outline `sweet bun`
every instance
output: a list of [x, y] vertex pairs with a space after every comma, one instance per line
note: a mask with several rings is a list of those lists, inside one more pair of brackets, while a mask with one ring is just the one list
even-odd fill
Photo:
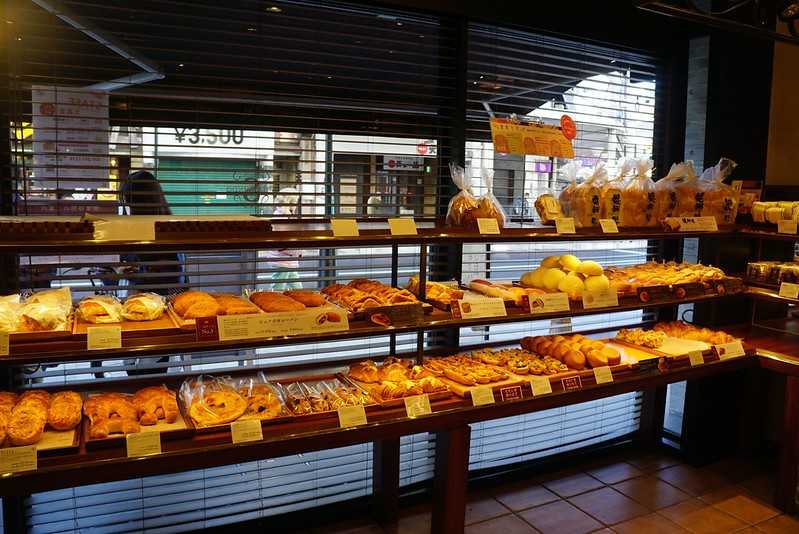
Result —
[[566, 353], [563, 361], [568, 367], [573, 368], [578, 370], [582, 370], [585, 366], [586, 362], [586, 357], [583, 353], [579, 351], [571, 350]]

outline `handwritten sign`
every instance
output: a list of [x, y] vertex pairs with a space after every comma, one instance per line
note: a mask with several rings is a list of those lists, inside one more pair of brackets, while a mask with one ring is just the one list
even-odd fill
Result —
[[530, 313], [535, 314], [566, 312], [570, 310], [570, 304], [568, 294], [560, 292], [537, 295], [529, 295], [528, 299], [530, 307]]
[[548, 377], [535, 375], [530, 377], [530, 383], [533, 396], [538, 396], [552, 393], [551, 384]]
[[391, 235], [395, 236], [408, 235], [418, 235], [416, 224], [414, 218], [390, 218], [388, 221]]
[[619, 305], [617, 291], [613, 288], [607, 288], [607, 289], [596, 291], [587, 291], [583, 292], [582, 296], [583, 308], [588, 309], [610, 307], [615, 307]]
[[407, 415], [410, 419], [424, 415], [428, 415], [432, 413], [428, 394], [423, 394], [403, 398]]
[[330, 222], [334, 237], [359, 237], [359, 228], [356, 220], [352, 219], [331, 219]]
[[87, 327], [87, 350], [99, 350], [116, 349], [121, 348], [122, 344], [121, 330], [121, 326], [95, 326], [91, 327]]
[[782, 282], [780, 286], [779, 295], [781, 297], [793, 299], [797, 299], [799, 296], [799, 284], [790, 283], [786, 282]]
[[477, 220], [478, 230], [480, 234], [497, 235], [501, 233], [497, 219], [493, 218], [478, 218]]
[[29, 446], [13, 447], [0, 449], [0, 473], [10, 473], [35, 470], [37, 469], [37, 453], [35, 445], [27, 445]]
[[471, 389], [471, 395], [472, 401], [474, 406], [479, 406], [483, 405], [492, 404], [495, 402], [493, 392], [491, 386], [478, 386]]
[[609, 366], [602, 366], [593, 368], [594, 375], [596, 384], [600, 384], [609, 383], [613, 382], [613, 376], [611, 370]]
[[694, 351], [690, 351], [688, 354], [690, 364], [692, 367], [704, 364], [704, 358], [703, 354], [701, 350], [696, 350]]
[[139, 457], [160, 454], [162, 453], [160, 432], [152, 431], [146, 431], [126, 435], [127, 457]]
[[367, 420], [365, 410], [362, 405], [357, 405], [353, 406], [346, 406], [342, 407], [337, 410], [339, 421], [340, 428], [348, 428], [367, 424]]
[[235, 421], [230, 424], [232, 440], [233, 443], [239, 443], [253, 441], [259, 441], [263, 439], [262, 426], [260, 420], [244, 420], [242, 421]]
[[556, 219], [555, 218], [556, 229], [557, 234], [576, 234], [575, 222], [573, 218], [569, 217], [561, 217]]
[[604, 234], [613, 233], [619, 233], [618, 225], [615, 220], [611, 219], [599, 219], [599, 223], [602, 230]]

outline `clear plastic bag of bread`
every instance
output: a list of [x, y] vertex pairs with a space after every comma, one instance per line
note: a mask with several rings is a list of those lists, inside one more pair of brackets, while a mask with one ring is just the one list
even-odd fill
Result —
[[229, 378], [220, 378], [202, 375], [195, 378], [187, 379], [181, 386], [179, 394], [188, 414], [196, 426], [205, 427], [226, 424], [236, 420], [244, 414], [247, 408], [247, 403], [243, 396], [236, 390], [235, 382]]
[[576, 228], [598, 226], [601, 212], [601, 195], [602, 189], [607, 182], [608, 176], [604, 162], [598, 162], [588, 175], [583, 182], [579, 184], [574, 188], [571, 199], [571, 215], [574, 219]]
[[572, 209], [572, 201], [578, 180], [584, 172], [580, 161], [572, 161], [562, 167], [559, 172], [566, 180], [568, 184], [561, 192], [559, 196], [559, 200], [562, 212], [564, 216], [569, 217], [573, 216]]
[[615, 221], [617, 225], [621, 225], [623, 194], [628, 176], [633, 172], [635, 160], [630, 158], [623, 158], [618, 161], [617, 166], [618, 169], [615, 178], [609, 178], [601, 190], [601, 195], [600, 218], [605, 219], [611, 219]]
[[732, 186], [724, 183], [725, 179], [730, 175], [737, 165], [733, 160], [726, 158], [721, 158], [715, 166], [704, 170], [699, 180], [699, 189], [703, 203], [701, 215], [714, 217], [718, 225], [734, 223], [737, 215], [738, 205], [738, 198]]
[[622, 195], [621, 225], [628, 227], [644, 227], [657, 226], [659, 222], [656, 211], [656, 186], [651, 176], [654, 165], [653, 160], [646, 158], [633, 160], [635, 174], [629, 183], [625, 188]]
[[22, 306], [19, 293], [0, 297], [0, 332], [13, 332], [18, 329], [19, 313]]
[[702, 202], [698, 202], [699, 184], [693, 168], [693, 162], [687, 161], [679, 163], [672, 164], [668, 174], [655, 183], [657, 222], [662, 223], [667, 218], [671, 217], [692, 216], [697, 216], [701, 215]]
[[446, 220], [448, 226], [473, 230], [478, 230], [477, 219], [482, 218], [495, 218], [500, 228], [505, 226], [506, 217], [503, 209], [498, 201], [493, 195], [492, 190], [493, 173], [487, 169], [481, 169], [481, 177], [486, 193], [479, 197], [475, 196], [472, 190], [470, 169], [450, 164], [450, 169], [453, 182], [460, 190], [449, 202]]
[[263, 371], [255, 375], [241, 378], [236, 381], [236, 388], [238, 392], [247, 402], [247, 409], [240, 419], [256, 419], [260, 420], [271, 419], [288, 414], [281, 391], [269, 381]]
[[20, 310], [18, 328], [23, 331], [36, 331], [63, 330], [67, 329], [72, 308], [72, 300], [70, 287], [63, 287], [58, 289], [52, 289], [36, 292], [25, 300]]

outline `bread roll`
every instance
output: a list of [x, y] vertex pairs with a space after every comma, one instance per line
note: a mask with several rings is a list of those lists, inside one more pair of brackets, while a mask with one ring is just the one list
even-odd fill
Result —
[[258, 308], [250, 302], [238, 296], [230, 294], [221, 294], [217, 295], [213, 295], [220, 308], [219, 315], [231, 315], [254, 314], [259, 312]]
[[279, 312], [300, 311], [307, 308], [304, 304], [279, 292], [272, 292], [265, 291], [253, 293], [249, 299], [265, 312]]
[[288, 297], [303, 304], [305, 307], [319, 307], [325, 305], [327, 302], [320, 292], [305, 290], [292, 290], [290, 291], [284, 291], [283, 294]]
[[574, 369], [581, 370], [585, 367], [586, 361], [586, 357], [581, 351], [569, 350], [565, 355], [563, 361], [567, 366]]
[[593, 349], [586, 352], [586, 359], [591, 368], [606, 366], [609, 364], [607, 356], [603, 354], [600, 350]]
[[210, 317], [219, 315], [221, 308], [214, 297], [207, 292], [190, 290], [180, 294], [175, 297], [172, 304], [173, 308], [178, 315], [184, 319], [195, 319], [199, 317]]
[[80, 423], [82, 415], [82, 406], [83, 402], [81, 396], [77, 392], [71, 391], [62, 391], [52, 395], [48, 413], [48, 423], [53, 429], [62, 431], [73, 429]]

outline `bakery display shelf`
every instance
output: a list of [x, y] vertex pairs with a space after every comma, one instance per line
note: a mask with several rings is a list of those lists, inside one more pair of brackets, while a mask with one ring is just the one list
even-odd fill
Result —
[[584, 309], [577, 303], [572, 303], [573, 309], [568, 311], [536, 314], [517, 308], [508, 309], [505, 316], [464, 319], [454, 319], [450, 312], [434, 309], [418, 323], [386, 327], [357, 322], [350, 323], [350, 329], [346, 330], [304, 335], [246, 339], [231, 341], [198, 341], [194, 332], [156, 336], [146, 336], [123, 339], [121, 348], [98, 351], [88, 351], [84, 340], [59, 340], [46, 343], [12, 343], [10, 356], [0, 359], [0, 363], [12, 365], [35, 363], [78, 361], [93, 359], [131, 358], [165, 354], [240, 349], [319, 341], [331, 341], [459, 327], [480, 326], [618, 312], [708, 301], [739, 296], [713, 293], [683, 298], [666, 298], [643, 303], [635, 299], [623, 299], [619, 306], [611, 307]]
[[176, 324], [170, 315], [165, 313], [157, 319], [149, 321], [134, 321], [124, 320], [118, 323], [95, 324], [84, 321], [81, 317], [77, 317], [73, 323], [72, 334], [72, 339], [86, 339], [87, 335], [87, 329], [91, 327], [104, 326], [119, 326], [121, 329], [121, 334], [122, 338], [130, 338], [151, 336], [158, 335], [168, 335], [180, 333], [181, 328]]
[[649, 366], [614, 374], [613, 382], [597, 385], [591, 377], [581, 381], [578, 389], [565, 390], [561, 384], [553, 384], [553, 393], [534, 397], [529, 389], [524, 389], [521, 398], [504, 401], [496, 396], [493, 404], [474, 406], [467, 400], [453, 397], [432, 403], [432, 415], [408, 418], [403, 407], [383, 409], [367, 413], [367, 425], [344, 429], [339, 428], [337, 419], [333, 417], [309, 421], [299, 420], [273, 425], [264, 430], [264, 440], [233, 444], [228, 430], [193, 435], [178, 439], [162, 441], [162, 454], [128, 459], [123, 446], [92, 450], [83, 450], [79, 453], [52, 458], [40, 458], [37, 470], [3, 475], [0, 479], [0, 493], [4, 495], [21, 495], [79, 485], [218, 466], [333, 448], [425, 432], [434, 432], [449, 428], [569, 405], [719, 373], [757, 366], [756, 358], [744, 357], [710, 363], [706, 365], [663, 371]]
[[781, 296], [779, 293], [779, 286], [764, 284], [753, 285], [749, 282], [746, 290], [746, 294], [751, 297], [757, 299], [788, 304], [799, 304], [799, 299]]
[[794, 234], [778, 233], [776, 225], [771, 225], [767, 227], [747, 226], [738, 228], [737, 233], [744, 237], [764, 239], [768, 240], [791, 241], [795, 241], [799, 240], [799, 235]]
[[551, 227], [517, 228], [503, 228], [500, 234], [484, 234], [452, 228], [420, 228], [417, 235], [392, 236], [388, 229], [365, 229], [356, 237], [336, 237], [328, 230], [253, 232], [243, 235], [234, 232], [221, 236], [200, 236], [190, 235], [178, 238], [162, 238], [151, 241], [132, 240], [102, 241], [91, 239], [65, 239], [57, 236], [51, 240], [31, 240], [6, 234], [6, 239], [0, 241], [0, 252], [32, 254], [57, 253], [95, 253], [124, 250], [129, 252], [144, 251], [183, 250], [212, 251], [250, 249], [341, 247], [353, 246], [478, 243], [483, 242], [503, 243], [524, 242], [564, 242], [601, 240], [676, 239], [707, 236], [731, 236], [736, 231], [734, 226], [723, 226], [716, 232], [674, 232], [656, 228], [621, 228], [619, 233], [604, 234], [599, 228], [581, 228], [574, 234], [559, 234]]
[[[180, 412], [176, 421], [172, 423], [167, 423], [163, 420], [159, 420], [155, 425], [147, 426], [141, 425], [141, 432], [160, 432], [162, 441], [171, 440], [188, 437], [192, 434], [193, 430], [187, 423], [187, 418]], [[90, 422], [88, 418], [84, 416], [80, 425], [82, 438], [82, 444], [88, 452], [90, 451], [114, 447], [124, 447], [126, 440], [125, 434], [120, 433], [114, 433], [105, 438], [95, 439], [90, 438], [90, 431], [89, 433]]]

